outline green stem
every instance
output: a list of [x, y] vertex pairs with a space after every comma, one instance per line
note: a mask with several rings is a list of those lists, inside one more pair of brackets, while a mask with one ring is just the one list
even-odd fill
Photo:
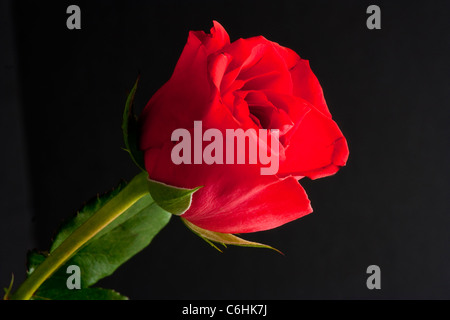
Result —
[[102, 207], [90, 218], [76, 230], [53, 251], [33, 272], [10, 298], [13, 300], [29, 300], [37, 289], [62, 265], [68, 260], [83, 246], [97, 234], [117, 218], [140, 199], [149, 192], [147, 186], [148, 176], [146, 172], [142, 172], [132, 179], [132, 180], [120, 193], [109, 201]]

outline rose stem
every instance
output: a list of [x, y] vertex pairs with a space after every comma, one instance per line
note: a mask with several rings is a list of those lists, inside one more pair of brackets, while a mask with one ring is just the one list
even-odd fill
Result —
[[29, 300], [42, 283], [46, 280], [79, 249], [102, 230], [145, 195], [148, 194], [147, 180], [148, 176], [146, 172], [142, 172], [133, 178], [129, 184], [117, 195], [109, 201], [102, 207], [91, 217], [77, 229], [52, 252], [48, 256], [31, 274], [11, 297], [12, 300]]

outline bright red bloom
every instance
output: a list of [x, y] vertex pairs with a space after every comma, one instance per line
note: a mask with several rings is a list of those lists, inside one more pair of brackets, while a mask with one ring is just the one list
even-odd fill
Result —
[[[171, 78], [151, 99], [141, 115], [141, 147], [145, 152], [145, 165], [151, 179], [178, 187], [192, 188], [204, 186], [193, 195], [192, 205], [182, 216], [200, 228], [225, 233], [247, 233], [275, 228], [312, 212], [309, 199], [298, 181], [305, 176], [314, 179], [334, 174], [345, 164], [348, 157], [347, 143], [337, 124], [333, 121], [324, 98], [321, 86], [310, 68], [308, 61], [302, 59], [293, 51], [259, 36], [230, 43], [228, 34], [219, 23], [215, 22], [210, 35], [200, 31], [191, 31], [187, 42]], [[174, 130], [180, 128], [191, 130], [195, 120], [201, 120], [204, 128], [233, 129], [280, 129], [281, 160], [278, 175], [262, 176], [257, 165], [239, 164], [185, 164], [175, 165], [171, 160], [171, 151], [174, 145], [170, 137]]]

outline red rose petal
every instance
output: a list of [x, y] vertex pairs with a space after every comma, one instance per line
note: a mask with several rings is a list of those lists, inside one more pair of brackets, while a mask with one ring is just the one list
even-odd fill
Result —
[[349, 154], [347, 143], [341, 131], [335, 122], [317, 110], [313, 108], [305, 115], [291, 139], [289, 146], [286, 151], [286, 160], [280, 165], [279, 176], [285, 175], [306, 176], [315, 179], [331, 175], [337, 172], [339, 168], [345, 165]]
[[201, 119], [208, 113], [215, 95], [218, 95], [217, 90], [214, 91], [207, 72], [207, 54], [201, 41], [191, 31], [186, 45], [178, 61], [171, 79], [165, 84], [154, 94], [141, 114], [140, 119], [142, 124], [141, 145], [140, 145], [143, 150], [153, 147], [162, 146], [165, 142], [169, 141], [173, 131], [178, 128], [188, 128], [193, 126], [193, 121]]
[[147, 151], [145, 156], [147, 168], [151, 179], [179, 187], [192, 188], [199, 186], [204, 186], [193, 195], [192, 204], [189, 210], [182, 216], [194, 224], [202, 228], [213, 231], [227, 233], [244, 233], [260, 231], [275, 228], [312, 212], [309, 199], [297, 180], [292, 177], [280, 179], [275, 176], [264, 176], [260, 175], [259, 167], [254, 165], [174, 165], [170, 158], [172, 144], [166, 144], [163, 149], [154, 149]]
[[329, 111], [324, 97], [322, 88], [318, 80], [312, 71], [309, 64], [309, 60], [300, 59], [296, 65], [290, 70], [292, 78], [293, 84], [293, 91], [294, 95], [303, 99], [304, 99], [321, 112], [328, 117], [331, 118], [331, 115]]
[[221, 24], [216, 21], [213, 21], [214, 26], [210, 30], [210, 34], [206, 34], [205, 32], [201, 31], [193, 31], [192, 33], [201, 41], [205, 48], [208, 54], [211, 54], [221, 49], [230, 43], [230, 39], [228, 34]]

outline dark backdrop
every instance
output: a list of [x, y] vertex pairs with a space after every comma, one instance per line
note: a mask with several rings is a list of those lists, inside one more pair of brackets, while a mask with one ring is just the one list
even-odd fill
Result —
[[[270, 244], [285, 252], [285, 257], [269, 250], [231, 247], [221, 254], [186, 229], [178, 219], [173, 219], [150, 245], [99, 285], [117, 290], [135, 299], [224, 298], [283, 299], [450, 298], [449, 215], [449, 134], [450, 26], [448, 1], [258, 1], [13, 1], [2, 1], [2, 58], [1, 135], [3, 143], [1, 153], [0, 216], [1, 232], [0, 283], [5, 287], [13, 270], [20, 282], [24, 277], [26, 248], [48, 249], [54, 230], [87, 199], [114, 186], [122, 178], [129, 179], [139, 172], [122, 149], [121, 115], [127, 94], [139, 71], [142, 79], [136, 98], [140, 108], [170, 76], [190, 30], [210, 30], [213, 18], [223, 24], [233, 39], [260, 35], [293, 49], [310, 62], [323, 87], [331, 112], [348, 140], [350, 151], [348, 165], [335, 176], [315, 181], [301, 180], [312, 202], [314, 213], [275, 230], [247, 235], [248, 239]], [[66, 7], [76, 3], [81, 7], [82, 30], [66, 29]], [[372, 264], [380, 265], [382, 289], [371, 291], [366, 288], [366, 268]], [[366, 8], [371, 4], [379, 4], [382, 14], [382, 30], [368, 30]]]

